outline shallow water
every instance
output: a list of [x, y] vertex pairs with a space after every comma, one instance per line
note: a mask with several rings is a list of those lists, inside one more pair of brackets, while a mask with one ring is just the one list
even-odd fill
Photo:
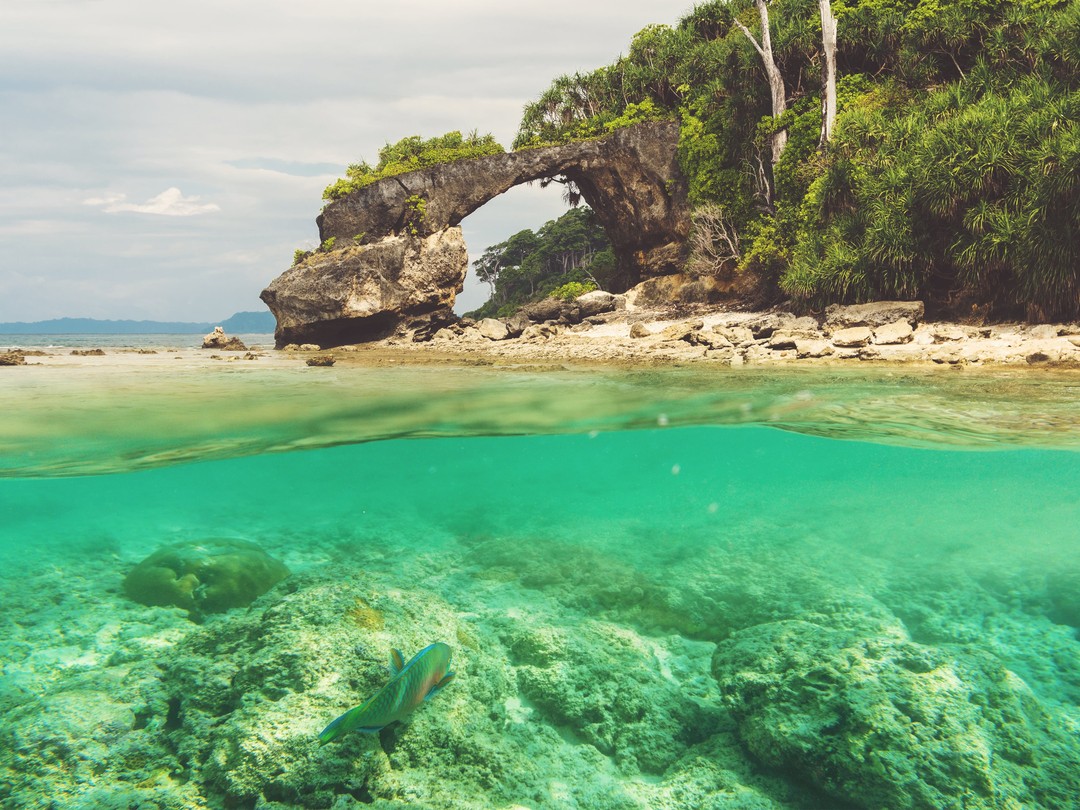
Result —
[[[13, 807], [397, 807], [1075, 807], [1080, 776], [1080, 497], [1080, 377], [864, 372], [526, 371], [440, 368], [273, 370], [247, 368], [183, 373], [26, 368], [0, 388], [0, 588], [7, 615], [1, 628], [0, 802]], [[180, 608], [139, 606], [124, 595], [123, 576], [160, 545], [220, 537], [254, 540], [293, 572], [252, 606], [192, 619]], [[385, 684], [389, 648], [411, 653], [438, 639], [453, 646], [457, 679], [404, 723], [319, 749], [314, 739], [323, 725]]]

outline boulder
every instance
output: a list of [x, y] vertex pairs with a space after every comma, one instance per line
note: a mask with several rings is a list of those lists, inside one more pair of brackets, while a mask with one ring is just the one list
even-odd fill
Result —
[[532, 324], [521, 332], [521, 340], [530, 341], [546, 340], [558, 334], [558, 327], [547, 323], [543, 324]]
[[501, 320], [490, 318], [486, 318], [479, 321], [476, 326], [479, 333], [484, 337], [493, 341], [497, 341], [506, 340], [509, 336], [509, 330], [506, 323]]
[[227, 336], [222, 326], [216, 326], [212, 332], [204, 336], [202, 348], [209, 349], [236, 351], [247, 351], [247, 348], [240, 339], [234, 336]]
[[866, 346], [870, 341], [872, 337], [872, 333], [870, 328], [865, 326], [859, 326], [841, 329], [832, 333], [832, 341], [835, 346], [846, 348], [853, 348]]
[[510, 337], [515, 338], [521, 335], [532, 323], [528, 316], [519, 310], [509, 318], [504, 320]]
[[744, 326], [726, 326], [718, 325], [713, 328], [714, 333], [721, 335], [737, 347], [744, 347], [754, 343], [755, 339], [752, 331], [748, 328]]
[[774, 332], [771, 337], [767, 340], [766, 344], [770, 349], [777, 350], [796, 349], [796, 337], [785, 331], [783, 332]]
[[316, 356], [308, 358], [305, 362], [307, 366], [314, 367], [330, 367], [334, 365], [336, 359], [331, 355], [316, 355]]
[[906, 320], [897, 320], [899, 321], [879, 327], [873, 330], [873, 343], [880, 345], [890, 345], [905, 344], [911, 342], [913, 337], [914, 331], [910, 323]]
[[733, 343], [721, 334], [713, 331], [708, 332], [701, 330], [697, 330], [689, 335], [688, 340], [695, 345], [704, 346], [711, 350], [720, 351], [730, 350], [734, 348]]
[[630, 325], [629, 334], [630, 337], [636, 339], [650, 337], [652, 334], [650, 330], [641, 322], [635, 322]]
[[795, 340], [795, 349], [797, 358], [820, 358], [833, 354], [833, 347], [825, 340], [821, 339], [799, 338]]
[[906, 320], [913, 328], [923, 319], [925, 312], [924, 304], [920, 301], [880, 301], [851, 305], [831, 305], [826, 308], [824, 326], [826, 332], [857, 326], [878, 327], [893, 323], [899, 320]]
[[278, 348], [290, 343], [314, 343], [326, 348], [398, 335], [429, 336], [455, 320], [452, 310], [457, 291], [461, 289], [469, 260], [460, 228], [453, 227], [425, 237], [392, 234], [369, 244], [313, 254], [275, 279], [261, 296], [277, 319], [276, 342]]
[[766, 313], [745, 321], [743, 325], [751, 331], [755, 340], [762, 340], [770, 338], [776, 331], [785, 329], [796, 320], [794, 315], [784, 312], [777, 313]]
[[963, 340], [969, 335], [962, 327], [948, 324], [937, 324], [932, 327], [931, 333], [935, 343], [944, 343]]
[[586, 318], [616, 310], [616, 296], [609, 292], [601, 290], [594, 290], [576, 298], [576, 302], [581, 312], [581, 317]]
[[576, 307], [572, 303], [561, 299], [548, 297], [539, 301], [530, 303], [522, 307], [519, 311], [532, 322], [539, 323], [564, 319]]
[[9, 352], [5, 353], [0, 353], [0, 366], [6, 366], [25, 365], [25, 358], [21, 353], [13, 352]]
[[702, 329], [704, 324], [700, 318], [695, 320], [682, 322], [673, 324], [663, 329], [659, 334], [661, 339], [669, 341], [685, 341], [690, 339], [692, 335]]

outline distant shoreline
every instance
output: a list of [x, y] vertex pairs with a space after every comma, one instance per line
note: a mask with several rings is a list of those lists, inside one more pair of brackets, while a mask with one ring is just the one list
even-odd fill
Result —
[[205, 334], [220, 324], [228, 333], [264, 334], [273, 332], [276, 325], [274, 317], [269, 311], [237, 312], [222, 320], [203, 322], [174, 322], [150, 320], [116, 320], [68, 317], [30, 322], [0, 322], [0, 336], [51, 335], [144, 335], [153, 334], [170, 335]]

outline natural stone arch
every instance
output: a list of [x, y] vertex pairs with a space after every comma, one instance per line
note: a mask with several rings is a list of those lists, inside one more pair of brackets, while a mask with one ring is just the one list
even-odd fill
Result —
[[[277, 345], [307, 341], [327, 346], [380, 338], [403, 330], [424, 335], [452, 320], [453, 297], [462, 289], [468, 258], [458, 225], [466, 216], [517, 184], [562, 176], [574, 182], [606, 231], [619, 264], [634, 280], [676, 272], [682, 267], [690, 220], [685, 181], [677, 163], [678, 124], [665, 120], [619, 130], [602, 139], [505, 153], [445, 164], [381, 180], [328, 205], [317, 219], [322, 244], [332, 246], [284, 272], [261, 295], [277, 318]], [[416, 204], [423, 199], [422, 215]]]

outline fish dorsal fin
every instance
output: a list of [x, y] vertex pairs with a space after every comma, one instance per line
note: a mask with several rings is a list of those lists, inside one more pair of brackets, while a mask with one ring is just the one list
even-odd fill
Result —
[[396, 676], [402, 671], [405, 665], [404, 659], [400, 650], [393, 648], [391, 651], [389, 668], [392, 675]]

